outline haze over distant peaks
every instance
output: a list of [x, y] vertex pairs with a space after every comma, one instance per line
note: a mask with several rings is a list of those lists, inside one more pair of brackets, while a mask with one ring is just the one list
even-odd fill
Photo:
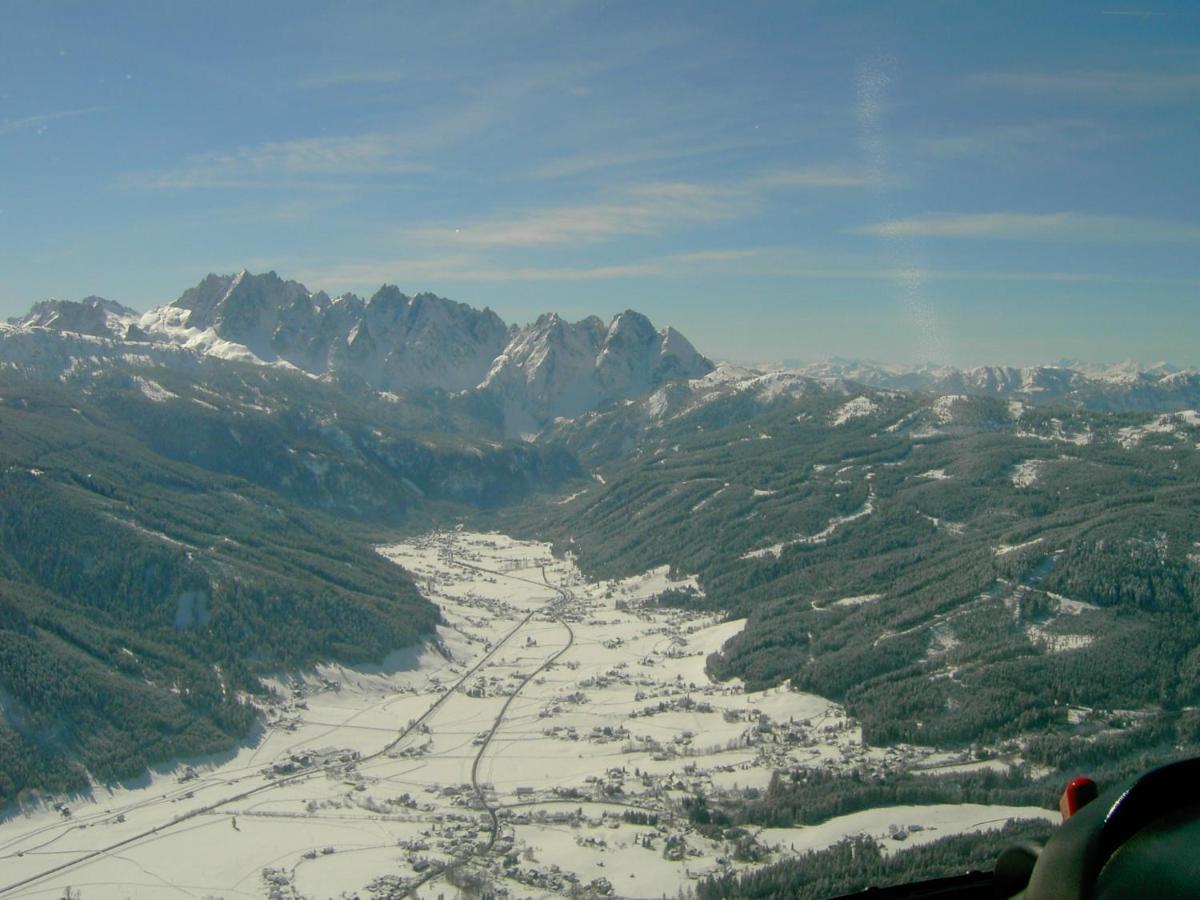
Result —
[[1158, 377], [1192, 371], [1166, 361], [1159, 361], [1149, 364], [1130, 358], [1114, 363], [1089, 361], [1074, 359], [1061, 359], [1051, 363], [1027, 366], [987, 365], [961, 367], [930, 362], [915, 364], [888, 363], [871, 360], [835, 356], [815, 362], [785, 359], [780, 366], [768, 366], [817, 377], [851, 378], [866, 383], [909, 381], [915, 384], [947, 377], [957, 373], [991, 373], [1046, 372], [1058, 370], [1069, 370], [1091, 379], [1117, 381], [1143, 376]]
[[787, 372], [814, 378], [846, 380], [877, 388], [947, 394], [951, 393], [1020, 398], [1038, 402], [1065, 401], [1080, 403], [1096, 408], [1158, 410], [1183, 408], [1200, 400], [1200, 373], [1162, 362], [1147, 366], [1131, 359], [1112, 365], [1063, 360], [1053, 364], [1018, 367], [1010, 366], [981, 366], [962, 368], [934, 364], [900, 365], [840, 358], [816, 363], [801, 363], [790, 359], [784, 366]]

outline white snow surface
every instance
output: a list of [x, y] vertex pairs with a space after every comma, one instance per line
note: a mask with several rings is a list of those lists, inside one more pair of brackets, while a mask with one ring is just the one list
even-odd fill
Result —
[[1044, 538], [1039, 537], [1016, 545], [1001, 545], [994, 549], [994, 555], [1001, 556], [1020, 551], [1037, 545], [1043, 542]]
[[1025, 460], [1015, 466], [1011, 476], [1011, 483], [1018, 488], [1026, 488], [1035, 484], [1039, 481], [1041, 469], [1045, 463], [1041, 460]]
[[1200, 427], [1200, 410], [1186, 410], [1176, 413], [1161, 415], [1142, 425], [1125, 427], [1118, 430], [1117, 441], [1123, 448], [1132, 449], [1140, 445], [1146, 436], [1153, 434], [1178, 434], [1181, 426], [1193, 428]]
[[1093, 635], [1054, 632], [1037, 625], [1029, 624], [1026, 628], [1026, 633], [1031, 642], [1052, 654], [1067, 652], [1071, 650], [1084, 648], [1093, 644], [1095, 639]]
[[133, 380], [143, 395], [153, 402], [164, 402], [171, 399], [177, 399], [178, 395], [166, 389], [156, 382], [150, 379], [139, 376], [134, 376]]
[[966, 395], [953, 394], [940, 396], [933, 401], [931, 408], [935, 419], [938, 424], [950, 424], [954, 418], [954, 408], [957, 403], [968, 400]]
[[858, 812], [834, 818], [818, 825], [792, 828], [766, 828], [760, 834], [760, 841], [769, 846], [800, 852], [822, 849], [846, 837], [860, 835], [877, 838], [889, 855], [902, 849], [927, 843], [947, 836], [997, 828], [1014, 818], [1041, 818], [1056, 824], [1061, 819], [1060, 814], [1046, 810], [1031, 811], [1030, 807], [1012, 807], [971, 804], [947, 804], [943, 805], [895, 806]]
[[838, 408], [829, 420], [833, 426], [843, 425], [855, 419], [869, 416], [878, 411], [879, 407], [869, 396], [858, 396], [848, 401]]
[[872, 593], [870, 594], [857, 595], [838, 599], [829, 605], [833, 606], [850, 607], [863, 605], [877, 601], [885, 595], [878, 593]]

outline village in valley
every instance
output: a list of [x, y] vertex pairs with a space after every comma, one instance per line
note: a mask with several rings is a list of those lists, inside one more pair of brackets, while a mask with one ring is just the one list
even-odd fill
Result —
[[31, 896], [56, 896], [72, 885], [87, 897], [126, 896], [131, 883], [156, 896], [426, 898], [462, 896], [673, 896], [701, 876], [760, 865], [863, 833], [891, 850], [1021, 817], [1049, 817], [1044, 809], [969, 805], [875, 808], [801, 828], [702, 828], [689, 812], [761, 796], [776, 772], [804, 768], [877, 775], [889, 772], [1003, 765], [1002, 761], [912, 747], [864, 747], [859, 727], [837, 703], [786, 686], [751, 693], [736, 681], [714, 683], [706, 673], [706, 658], [742, 629], [744, 622], [659, 604], [664, 591], [699, 588], [691, 579], [672, 579], [666, 567], [624, 580], [588, 581], [569, 557], [556, 557], [545, 544], [452, 529], [379, 550], [407, 571], [443, 614], [435, 644], [396, 653], [378, 667], [325, 667], [275, 678], [258, 740], [227, 757], [177, 765], [143, 781], [18, 816], [0, 827], [6, 885], [26, 879]]

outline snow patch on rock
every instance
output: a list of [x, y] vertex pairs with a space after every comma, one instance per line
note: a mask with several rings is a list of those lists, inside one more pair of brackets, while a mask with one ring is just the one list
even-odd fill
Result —
[[870, 416], [878, 411], [879, 407], [871, 398], [864, 395], [855, 397], [838, 408], [830, 418], [831, 426], [840, 426], [859, 418]]

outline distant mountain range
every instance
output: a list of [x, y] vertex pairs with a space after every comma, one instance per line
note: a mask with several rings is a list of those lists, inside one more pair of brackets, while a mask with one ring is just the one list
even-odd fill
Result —
[[1023, 367], [994, 366], [956, 367], [933, 363], [915, 364], [899, 364], [844, 357], [833, 357], [816, 362], [787, 359], [779, 366], [765, 366], [821, 377], [842, 377], [866, 383], [894, 382], [886, 386], [896, 387], [901, 382], [917, 385], [935, 382], [957, 372], [977, 372], [991, 370], [1023, 371], [1068, 369], [1095, 380], [1124, 381], [1147, 375], [1157, 377], [1189, 371], [1185, 368], [1165, 361], [1147, 364], [1131, 358], [1115, 363], [1100, 363], [1070, 359], [1061, 359], [1052, 363]]
[[497, 405], [509, 435], [534, 433], [554, 418], [580, 414], [605, 403], [639, 395], [671, 379], [702, 377], [714, 368], [680, 333], [670, 328], [656, 330], [646, 317], [630, 309], [606, 324], [594, 316], [572, 324], [551, 313], [524, 327], [508, 326], [490, 309], [479, 310], [429, 293], [407, 296], [391, 285], [382, 286], [368, 301], [348, 293], [334, 299], [270, 272], [256, 276], [243, 271], [235, 275], [210, 275], [172, 303], [141, 313], [95, 296], [78, 302], [55, 300], [37, 303], [25, 317], [11, 320], [9, 333], [46, 330], [104, 338], [117, 343], [179, 348], [220, 359], [293, 367], [311, 375], [357, 379], [376, 391], [477, 391]]
[[81, 301], [50, 300], [36, 303], [27, 315], [0, 327], [0, 363], [51, 368], [84, 357], [139, 353], [165, 365], [191, 356], [296, 369], [313, 376], [356, 382], [374, 392], [416, 394], [432, 391], [469, 395], [506, 436], [530, 439], [561, 421], [654, 392], [660, 413], [729, 392], [798, 391], [805, 380], [854, 383], [882, 389], [945, 395], [987, 396], [1101, 411], [1170, 413], [1200, 406], [1200, 372], [1160, 363], [1145, 366], [1131, 360], [1108, 366], [1065, 360], [1050, 365], [957, 367], [933, 365], [900, 366], [840, 357], [819, 363], [790, 363], [778, 372], [724, 365], [720, 372], [674, 327], [655, 328], [645, 316], [629, 309], [606, 323], [594, 316], [572, 323], [551, 312], [524, 326], [508, 325], [489, 308], [479, 309], [426, 292], [410, 296], [387, 284], [366, 300], [349, 293], [334, 298], [271, 272], [256, 275], [243, 271], [234, 275], [210, 275], [173, 302], [142, 313], [94, 295]]
[[816, 363], [793, 363], [784, 367], [786, 371], [799, 375], [823, 379], [840, 379], [878, 388], [945, 394], [957, 393], [978, 396], [1010, 397], [1035, 402], [1056, 402], [1111, 411], [1176, 411], [1200, 403], [1200, 372], [1161, 363], [1143, 365], [1132, 360], [1106, 365], [1067, 360], [1048, 365], [1020, 367], [988, 366], [961, 368], [934, 365], [902, 366], [847, 359], [834, 359]]

